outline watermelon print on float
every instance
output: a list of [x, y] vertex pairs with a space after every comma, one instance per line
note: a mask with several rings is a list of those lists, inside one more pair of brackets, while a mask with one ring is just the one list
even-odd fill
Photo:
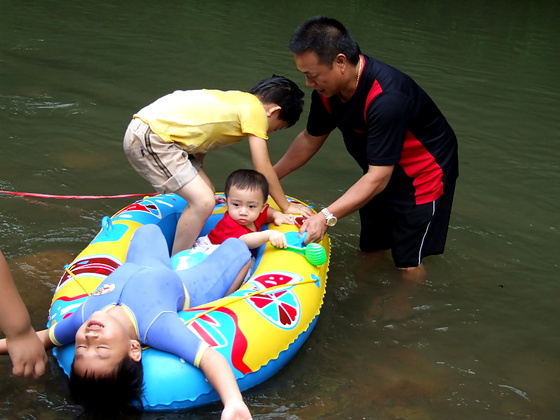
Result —
[[[243, 291], [248, 294], [260, 291], [265, 292], [247, 298], [248, 303], [264, 318], [277, 327], [284, 329], [292, 329], [298, 324], [301, 313], [301, 305], [299, 299], [291, 290], [291, 286], [303, 281], [302, 277], [298, 274], [287, 272], [278, 271], [263, 274], [251, 279], [249, 283], [250, 287]], [[276, 287], [286, 285], [285, 289], [281, 287], [272, 291], [265, 291], [272, 287]]]

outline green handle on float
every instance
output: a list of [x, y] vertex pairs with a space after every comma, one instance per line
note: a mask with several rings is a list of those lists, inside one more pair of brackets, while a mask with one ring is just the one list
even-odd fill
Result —
[[327, 261], [327, 257], [326, 252], [323, 246], [317, 243], [310, 243], [306, 245], [303, 245], [307, 232], [303, 232], [305, 233], [298, 239], [301, 243], [302, 246], [291, 245], [288, 240], [288, 244], [286, 248], [282, 248], [274, 247], [278, 249], [282, 249], [298, 253], [299, 254], [305, 256], [305, 257], [309, 263], [315, 266], [319, 266], [323, 264]]

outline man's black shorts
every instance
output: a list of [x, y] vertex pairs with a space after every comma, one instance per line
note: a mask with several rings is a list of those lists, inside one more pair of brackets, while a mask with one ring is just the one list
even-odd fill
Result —
[[451, 184], [446, 184], [444, 193], [438, 200], [425, 204], [407, 207], [399, 206], [386, 202], [381, 198], [375, 197], [359, 211], [361, 223], [360, 244], [360, 249], [367, 252], [391, 249], [395, 265], [400, 268], [415, 267], [421, 264], [423, 258], [430, 255], [442, 254], [445, 246], [455, 187], [455, 181]]

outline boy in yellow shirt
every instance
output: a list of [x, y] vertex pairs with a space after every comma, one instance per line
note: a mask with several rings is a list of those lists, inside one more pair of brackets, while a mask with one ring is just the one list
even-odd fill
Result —
[[295, 213], [310, 216], [311, 212], [306, 206], [288, 202], [270, 161], [267, 144], [268, 134], [279, 129], [291, 127], [298, 121], [303, 109], [303, 93], [295, 83], [284, 77], [274, 76], [259, 82], [248, 92], [237, 91], [201, 90], [176, 91], [161, 98], [137, 112], [129, 125], [124, 137], [124, 151], [133, 168], [160, 193], [174, 192], [187, 200], [188, 204], [178, 222], [172, 253], [191, 248], [214, 207], [215, 202], [213, 185], [203, 170], [203, 159], [208, 152], [236, 143], [248, 136], [254, 168], [265, 176], [270, 186], [270, 194], [284, 213]]

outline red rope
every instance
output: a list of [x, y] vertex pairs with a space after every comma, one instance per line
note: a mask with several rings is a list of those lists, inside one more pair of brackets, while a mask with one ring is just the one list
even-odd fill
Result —
[[27, 193], [7, 191], [1, 191], [0, 189], [0, 194], [5, 194], [17, 196], [28, 197], [44, 198], [65, 199], [107, 199], [118, 198], [139, 197], [152, 196], [157, 195], [157, 193], [139, 194], [126, 194], [107, 196], [86, 196], [64, 195], [54, 195], [35, 193]]

